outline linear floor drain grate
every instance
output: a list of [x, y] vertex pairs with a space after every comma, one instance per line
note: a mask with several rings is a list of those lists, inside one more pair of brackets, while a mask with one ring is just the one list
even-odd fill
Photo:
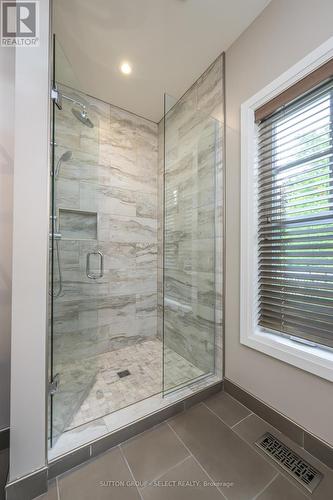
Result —
[[288, 447], [271, 434], [266, 432], [255, 444], [276, 462], [309, 491], [312, 493], [321, 480], [322, 478], [322, 474]]

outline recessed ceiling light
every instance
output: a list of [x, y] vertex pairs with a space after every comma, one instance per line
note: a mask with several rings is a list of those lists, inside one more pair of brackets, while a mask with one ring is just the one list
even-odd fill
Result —
[[131, 73], [132, 72], [132, 68], [130, 64], [127, 62], [123, 62], [121, 65], [120, 70], [121, 68], [122, 73], [123, 73], [127, 75]]

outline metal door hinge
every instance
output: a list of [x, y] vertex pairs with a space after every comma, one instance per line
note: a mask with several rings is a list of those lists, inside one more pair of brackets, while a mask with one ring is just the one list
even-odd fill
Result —
[[54, 101], [60, 111], [62, 108], [62, 95], [58, 88], [57, 89], [57, 85], [55, 85], [51, 90], [51, 99]]
[[52, 395], [59, 391], [59, 389], [60, 377], [58, 372], [53, 378], [53, 380], [49, 382], [48, 389], [50, 395]]

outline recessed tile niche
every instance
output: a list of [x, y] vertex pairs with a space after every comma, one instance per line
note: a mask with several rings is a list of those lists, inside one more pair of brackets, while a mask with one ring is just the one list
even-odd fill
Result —
[[62, 238], [80, 240], [88, 240], [97, 239], [97, 213], [93, 212], [86, 212], [74, 210], [60, 209], [59, 212], [59, 227], [62, 237]]

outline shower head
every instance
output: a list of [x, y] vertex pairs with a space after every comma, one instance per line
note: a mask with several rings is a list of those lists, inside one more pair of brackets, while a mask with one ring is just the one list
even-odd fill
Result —
[[54, 175], [56, 179], [58, 176], [60, 171], [60, 167], [62, 163], [62, 162], [66, 162], [72, 159], [72, 152], [68, 150], [69, 151], [64, 152], [59, 159], [56, 166]]
[[85, 107], [84, 105], [82, 110], [79, 110], [73, 107], [72, 110], [73, 115], [82, 123], [90, 128], [93, 128], [94, 126], [87, 114], [87, 112]]
[[[87, 112], [86, 105], [82, 103], [82, 102], [71, 97], [66, 95], [62, 94], [62, 97], [67, 100], [74, 104], [74, 105], [71, 110], [74, 116], [82, 123], [90, 128], [94, 128], [94, 125], [90, 119], [89, 118]], [[79, 111], [75, 106], [77, 106], [81, 108]]]
[[59, 161], [63, 162], [67, 162], [67, 161], [71, 160], [72, 156], [72, 151], [68, 150], [69, 151], [64, 152], [60, 158]]

